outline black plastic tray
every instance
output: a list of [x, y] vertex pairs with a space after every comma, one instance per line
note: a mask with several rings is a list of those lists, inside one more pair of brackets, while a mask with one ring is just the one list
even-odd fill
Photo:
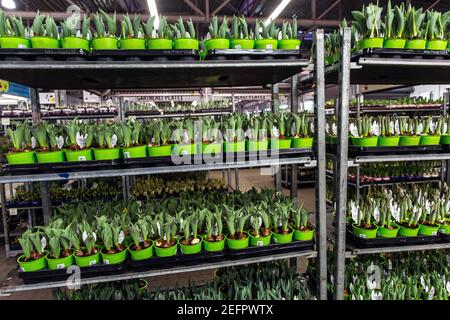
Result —
[[[362, 147], [350, 145], [348, 147], [349, 156], [352, 157], [362, 156], [383, 155], [415, 154], [440, 153], [446, 151], [448, 147], [444, 145], [433, 145], [427, 146], [423, 145], [413, 146], [407, 146], [385, 147]], [[327, 143], [326, 148], [328, 153], [336, 153], [337, 149], [337, 144]]]
[[[62, 281], [67, 280], [67, 278], [73, 274], [67, 272], [67, 268], [64, 269], [53, 270], [47, 269], [38, 271], [30, 272], [23, 272], [19, 270], [18, 274], [19, 278], [23, 280], [24, 284], [33, 284], [42, 282], [57, 281]], [[102, 264], [86, 267], [80, 268], [81, 272], [81, 279], [94, 277], [102, 275], [103, 276], [121, 274], [126, 270], [126, 262], [120, 264], [114, 265], [110, 265]]]
[[360, 238], [353, 234], [350, 226], [347, 226], [347, 239], [354, 245], [358, 248], [372, 248], [381, 247], [400, 246], [404, 246], [422, 244], [427, 244], [436, 243], [441, 241], [440, 235], [432, 236], [403, 237], [389, 238], [382, 238], [368, 239]]
[[[430, 182], [430, 183], [439, 181], [439, 177], [429, 177], [431, 178], [415, 177], [410, 178], [402, 177], [396, 177], [394, 178], [389, 180], [375, 181], [368, 181], [360, 182], [360, 186], [370, 186], [380, 184], [396, 183], [409, 182]], [[356, 184], [356, 182], [353, 178], [353, 180], [349, 180], [350, 183]]]
[[364, 49], [360, 51], [356, 52], [352, 55], [352, 61], [358, 61], [359, 58], [364, 57], [368, 57], [375, 58], [379, 57], [388, 58], [403, 58], [408, 59], [412, 58], [417, 59], [449, 59], [450, 57], [448, 51], [426, 50], [402, 49], [371, 48], [369, 49]]
[[206, 60], [262, 60], [285, 59], [300, 59], [302, 55], [300, 50], [282, 50], [276, 49], [272, 50], [264, 49], [214, 49], [207, 52]]
[[194, 61], [199, 60], [199, 54], [198, 50], [127, 50], [120, 49], [116, 50], [92, 50], [91, 56], [93, 60], [102, 61]]
[[442, 242], [446, 242], [444, 243], [450, 242], [450, 234], [439, 233], [439, 236]]
[[88, 60], [90, 56], [89, 52], [83, 49], [64, 49], [60, 48], [54, 49], [33, 49], [0, 49], [0, 61], [84, 61]]
[[289, 243], [283, 244], [272, 243], [266, 246], [252, 246], [244, 249], [234, 250], [228, 250], [227, 253], [230, 257], [235, 258], [239, 258], [258, 255], [258, 256], [274, 254], [275, 253], [283, 253], [295, 251], [295, 252], [313, 250], [314, 248], [314, 241], [313, 240], [309, 241], [293, 241]]

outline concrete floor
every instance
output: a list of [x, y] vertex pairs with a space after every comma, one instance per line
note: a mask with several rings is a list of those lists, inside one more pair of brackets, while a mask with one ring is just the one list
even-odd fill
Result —
[[[198, 284], [206, 283], [212, 279], [215, 270], [207, 270], [201, 272], [178, 274], [170, 277], [164, 276], [147, 279], [150, 288], [173, 286], [177, 283], [180, 285], [187, 285], [191, 280]], [[258, 188], [274, 188], [274, 179], [269, 175], [262, 175], [260, 169], [247, 169], [239, 171], [239, 184], [240, 190], [248, 190], [253, 187]], [[7, 297], [0, 297], [0, 300], [48, 300], [53, 299], [52, 290], [41, 290], [37, 291], [21, 292]], [[307, 189], [298, 189], [298, 201], [301, 203], [312, 213], [315, 209], [315, 205], [314, 188]], [[0, 283], [8, 277], [8, 273], [16, 267], [16, 261], [12, 258], [6, 259], [4, 256], [3, 247], [0, 245]], [[304, 272], [306, 268], [306, 259], [300, 257], [297, 262], [299, 272]], [[209, 173], [211, 177], [222, 177], [222, 171]], [[283, 189], [283, 194], [289, 195], [289, 189]], [[234, 172], [233, 172], [231, 185], [234, 185]]]

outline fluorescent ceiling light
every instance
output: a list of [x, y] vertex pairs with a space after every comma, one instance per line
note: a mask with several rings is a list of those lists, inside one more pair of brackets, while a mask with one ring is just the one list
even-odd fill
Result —
[[17, 102], [17, 100], [7, 99], [0, 99], [0, 105], [17, 105], [18, 100]]
[[271, 21], [276, 19], [279, 15], [291, 1], [292, 0], [282, 0], [281, 2], [275, 9], [269, 17], [270, 18], [266, 19], [265, 24], [266, 25], [270, 24]]
[[16, 9], [16, 5], [14, 1], [15, 0], [2, 0], [1, 3], [2, 6], [7, 9]]
[[24, 101], [28, 100], [27, 98], [19, 96], [8, 94], [1, 94], [2, 98], [11, 99], [22, 101]]
[[159, 25], [159, 17], [157, 8], [156, 4], [156, 0], [147, 0], [147, 4], [149, 9], [150, 15], [155, 17], [154, 24], [155, 30]]

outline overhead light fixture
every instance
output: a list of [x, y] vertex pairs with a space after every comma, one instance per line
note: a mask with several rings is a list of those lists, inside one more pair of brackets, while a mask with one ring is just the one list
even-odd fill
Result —
[[150, 15], [155, 17], [154, 24], [155, 30], [159, 25], [159, 17], [157, 8], [156, 4], [156, 0], [147, 0], [147, 4], [149, 9]]
[[292, 0], [282, 0], [281, 2], [275, 9], [269, 17], [265, 21], [265, 25], [271, 24], [269, 23], [274, 20], [275, 20], [286, 7], [291, 1]]
[[19, 96], [8, 94], [1, 94], [1, 97], [7, 99], [12, 99], [20, 101], [24, 101], [28, 100], [27, 98]]
[[2, 0], [1, 3], [2, 6], [7, 9], [16, 9], [16, 5], [14, 0]]

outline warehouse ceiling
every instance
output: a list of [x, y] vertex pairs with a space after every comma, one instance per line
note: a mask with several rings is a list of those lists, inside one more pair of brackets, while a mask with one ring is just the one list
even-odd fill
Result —
[[[197, 26], [204, 28], [212, 15], [243, 15], [250, 18], [249, 22], [253, 23], [255, 18], [267, 18], [282, 0], [156, 0], [157, 7], [160, 14], [168, 16], [171, 22], [179, 16], [192, 17]], [[351, 10], [360, 9], [363, 3], [375, 2], [375, 0], [370, 1], [352, 0], [292, 0], [280, 14], [279, 19], [286, 19], [297, 18], [301, 28], [308, 30], [318, 27], [335, 28], [343, 18], [351, 20]], [[85, 13], [95, 12], [100, 8], [108, 12], [116, 11], [119, 15], [125, 13], [140, 13], [144, 15], [148, 14], [147, 0], [35, 0], [31, 1], [21, 0], [15, 0], [17, 7], [15, 13], [31, 20], [36, 10], [51, 12], [55, 17], [60, 19], [68, 15], [67, 11], [70, 6], [77, 5]], [[450, 0], [392, 0], [393, 5], [402, 2], [410, 3], [418, 7], [431, 8], [442, 11], [450, 11]], [[380, 5], [385, 5], [388, 0], [379, 0]]]

